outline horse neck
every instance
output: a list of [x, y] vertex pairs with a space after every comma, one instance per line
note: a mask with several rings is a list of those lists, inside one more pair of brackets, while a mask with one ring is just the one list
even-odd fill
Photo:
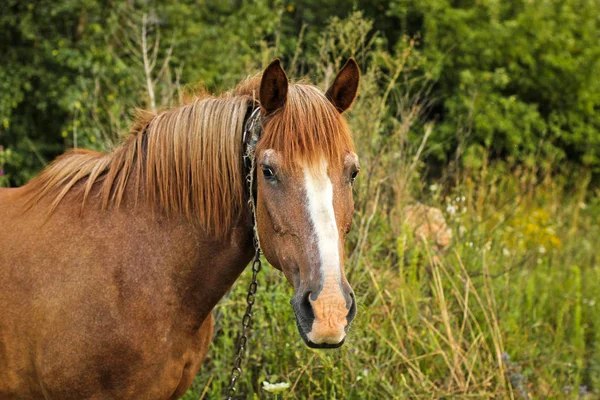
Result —
[[254, 252], [252, 237], [252, 224], [249, 211], [242, 212], [226, 235], [218, 237], [202, 228], [199, 223], [191, 221], [185, 217], [167, 217], [159, 215], [150, 216], [155, 211], [139, 206], [131, 215], [131, 222], [138, 221], [139, 215], [143, 214], [151, 230], [150, 239], [153, 243], [162, 242], [160, 251], [154, 251], [151, 256], [166, 261], [163, 265], [169, 270], [163, 273], [171, 278], [166, 283], [179, 301], [181, 314], [179, 318], [182, 324], [188, 323], [192, 329], [197, 329], [217, 303], [228, 291], [250, 261]]
[[[127, 184], [123, 201], [119, 206], [103, 210], [100, 196], [91, 195], [81, 215], [81, 194], [76, 190], [70, 192], [48, 220], [49, 200], [42, 201], [22, 217], [28, 220], [39, 220], [41, 225], [52, 231], [74, 239], [60, 244], [64, 253], [73, 252], [73, 258], [77, 257], [79, 249], [88, 247], [90, 239], [103, 242], [93, 249], [110, 249], [103, 253], [99, 252], [92, 257], [96, 260], [91, 267], [104, 274], [112, 274], [118, 278], [116, 283], [124, 288], [123, 293], [130, 293], [132, 302], [141, 296], [140, 292], [151, 293], [157, 309], [170, 311], [183, 329], [196, 331], [214, 307], [230, 288], [252, 258], [253, 253], [252, 236], [252, 224], [249, 210], [242, 210], [225, 235], [218, 236], [203, 227], [199, 222], [182, 215], [166, 215], [144, 199], [143, 192], [133, 181]], [[63, 268], [72, 268], [74, 264]]]
[[[196, 115], [197, 119], [205, 122], [205, 140], [194, 143], [180, 154], [179, 165], [172, 157], [155, 163], [151, 157], [159, 157], [167, 152], [159, 148], [165, 138], [188, 135], [195, 141], [201, 137], [186, 131], [172, 132], [164, 137], [160, 129], [172, 129], [172, 125], [159, 123], [144, 134], [153, 136], [140, 151], [148, 151], [148, 162], [143, 164], [139, 181], [132, 179], [128, 182], [125, 196], [134, 212], [154, 216], [160, 223], [150, 222], [156, 236], [161, 238], [165, 231], [172, 233], [163, 239], [166, 244], [163, 251], [169, 259], [168, 268], [172, 269], [172, 288], [194, 323], [201, 323], [204, 318], [229, 289], [251, 259], [253, 253], [252, 238], [252, 220], [241, 190], [236, 190], [244, 181], [241, 171], [236, 170], [241, 153], [236, 144], [241, 142], [241, 134], [231, 135], [230, 129], [241, 132], [241, 126], [213, 123]], [[241, 101], [237, 108], [244, 112], [237, 112], [238, 125], [242, 124], [247, 105]], [[208, 105], [200, 104], [181, 109], [201, 113], [203, 107], [216, 106], [208, 101]], [[222, 148], [210, 143], [220, 143], [217, 137], [232, 137]], [[220, 151], [231, 151], [236, 157], [217, 157]], [[227, 103], [216, 101], [218, 107], [224, 107]], [[201, 152], [194, 153], [199, 146], [203, 148]], [[151, 152], [150, 141], [156, 146]], [[202, 159], [201, 165], [192, 160]], [[141, 206], [138, 201], [146, 202]], [[181, 117], [176, 111], [175, 116]]]
[[225, 238], [219, 238], [200, 232], [197, 241], [197, 253], [195, 263], [184, 269], [186, 277], [181, 290], [183, 304], [192, 306], [191, 311], [197, 310], [197, 312], [203, 319], [231, 287], [251, 260], [254, 253], [252, 238], [252, 230], [249, 216], [244, 215]]

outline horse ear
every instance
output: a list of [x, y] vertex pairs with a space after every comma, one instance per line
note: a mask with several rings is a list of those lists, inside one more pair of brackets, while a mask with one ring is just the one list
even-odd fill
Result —
[[360, 77], [360, 70], [358, 64], [352, 56], [342, 68], [336, 77], [333, 83], [327, 91], [326, 96], [341, 114], [350, 107], [354, 101], [357, 95]]
[[271, 113], [282, 107], [286, 103], [288, 88], [288, 79], [280, 64], [280, 59], [276, 59], [270, 63], [263, 73], [261, 81], [259, 97], [260, 103], [267, 114]]

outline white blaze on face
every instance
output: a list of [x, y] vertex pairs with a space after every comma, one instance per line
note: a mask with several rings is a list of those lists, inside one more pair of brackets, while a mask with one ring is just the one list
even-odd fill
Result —
[[307, 333], [308, 338], [314, 343], [339, 343], [345, 336], [344, 328], [347, 324], [346, 317], [348, 312], [345, 299], [341, 287], [341, 261], [339, 245], [339, 234], [333, 206], [333, 187], [327, 172], [327, 164], [324, 160], [317, 168], [304, 166], [305, 187], [307, 196], [306, 205], [314, 230], [316, 246], [319, 251], [321, 290], [314, 302], [311, 295], [309, 298], [315, 315], [311, 332]]

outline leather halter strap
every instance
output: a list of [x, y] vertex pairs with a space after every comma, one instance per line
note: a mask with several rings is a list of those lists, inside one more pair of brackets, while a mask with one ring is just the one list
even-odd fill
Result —
[[248, 195], [248, 200], [252, 215], [253, 223], [253, 230], [254, 246], [257, 252], [260, 251], [260, 243], [258, 235], [256, 220], [256, 166], [255, 151], [256, 145], [260, 139], [262, 132], [262, 125], [261, 120], [260, 105], [254, 103], [252, 109], [249, 108], [249, 114], [244, 124], [243, 139], [243, 157], [245, 169], [244, 173], [245, 175], [246, 188]]

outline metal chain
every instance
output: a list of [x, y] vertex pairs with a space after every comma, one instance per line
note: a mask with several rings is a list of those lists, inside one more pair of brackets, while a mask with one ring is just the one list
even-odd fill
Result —
[[[246, 301], [246, 310], [242, 320], [242, 331], [237, 343], [237, 348], [236, 357], [233, 364], [228, 391], [228, 400], [233, 400], [236, 390], [236, 383], [242, 372], [241, 364], [243, 360], [245, 348], [248, 341], [248, 332], [252, 319], [252, 309], [256, 299], [255, 295], [258, 287], [257, 276], [260, 271], [262, 266], [260, 258], [261, 253], [256, 221], [256, 204], [254, 196], [254, 179], [255, 159], [254, 148], [260, 135], [260, 111], [258, 106], [252, 112], [250, 117], [246, 123], [243, 140], [246, 145], [244, 157], [249, 164], [249, 169], [247, 178], [249, 197], [249, 204], [252, 216], [253, 228], [253, 241], [255, 249], [255, 255], [252, 264], [252, 278], [248, 290]], [[250, 137], [246, 137], [249, 133]]]
[[242, 331], [237, 343], [237, 354], [233, 364], [228, 392], [228, 400], [232, 400], [236, 392], [236, 383], [242, 372], [241, 363], [242, 363], [245, 349], [248, 339], [248, 329], [252, 320], [252, 308], [255, 302], [255, 296], [258, 284], [257, 281], [257, 276], [261, 269], [260, 250], [261, 249], [257, 248], [254, 260], [252, 264], [252, 279], [248, 289], [246, 310], [242, 320]]

